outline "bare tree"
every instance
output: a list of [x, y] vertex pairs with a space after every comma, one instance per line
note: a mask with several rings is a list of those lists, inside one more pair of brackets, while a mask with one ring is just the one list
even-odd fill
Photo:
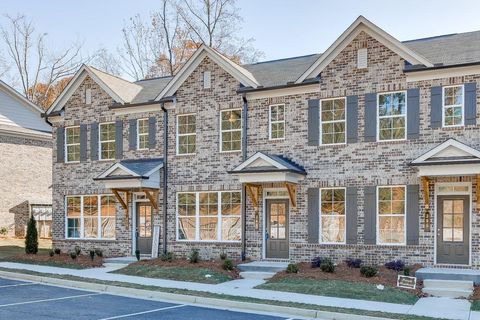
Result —
[[122, 68], [118, 59], [115, 55], [111, 53], [104, 47], [102, 47], [95, 53], [92, 59], [91, 64], [95, 67], [108, 73], [113, 75], [120, 76], [122, 75]]
[[31, 101], [44, 107], [50, 92], [57, 81], [74, 74], [83, 62], [80, 51], [83, 43], [78, 42], [74, 43], [70, 46], [58, 52], [48, 49], [45, 43], [47, 35], [46, 33], [37, 33], [33, 25], [32, 21], [23, 15], [18, 15], [14, 17], [5, 15], [6, 23], [0, 27], [0, 40], [3, 40], [7, 53], [7, 63], [12, 64], [15, 71], [14, 79], [18, 81], [24, 95]]

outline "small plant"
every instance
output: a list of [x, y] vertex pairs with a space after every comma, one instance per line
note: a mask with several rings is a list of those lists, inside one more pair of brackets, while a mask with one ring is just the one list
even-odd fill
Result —
[[398, 271], [402, 271], [404, 269], [405, 265], [405, 263], [401, 260], [392, 260], [394, 261], [387, 262], [385, 265], [386, 268], [392, 270]]
[[27, 230], [25, 242], [25, 250], [26, 254], [36, 254], [38, 251], [38, 235], [37, 231], [35, 218], [32, 215], [29, 220], [27, 227]]
[[55, 248], [54, 251], [55, 254], [60, 255], [61, 253], [61, 249], [59, 248]]
[[71, 251], [70, 254], [70, 256], [72, 260], [76, 260], [77, 256], [77, 253], [75, 251]]
[[321, 257], [314, 257], [311, 262], [311, 267], [314, 268], [319, 268], [323, 260]]
[[335, 271], [335, 266], [333, 262], [330, 258], [325, 258], [320, 265], [320, 268], [323, 272], [332, 273]]
[[228, 257], [227, 256], [226, 252], [222, 252], [220, 255], [220, 259], [223, 260], [224, 260]]
[[81, 253], [81, 248], [79, 246], [75, 246], [74, 250], [78, 257]]
[[163, 261], [172, 262], [174, 259], [174, 253], [172, 252], [168, 252], [166, 253], [161, 255], [160, 257], [161, 261]]
[[95, 250], [89, 250], [89, 254], [92, 261], [94, 260], [95, 254]]
[[289, 263], [286, 269], [287, 274], [288, 273], [297, 273], [299, 272], [299, 268], [297, 264], [295, 263]]
[[95, 248], [95, 254], [99, 257], [103, 257], [103, 252], [102, 250], [97, 248], [96, 250]]
[[55, 252], [52, 250], [49, 251], [49, 256], [52, 257], [55, 255]]
[[137, 261], [140, 261], [140, 250], [137, 249], [135, 252], [135, 254]]
[[409, 267], [405, 267], [403, 271], [404, 275], [406, 276], [410, 276], [410, 268]]
[[9, 230], [8, 227], [4, 226], [2, 227], [0, 227], [0, 236], [7, 236]]
[[197, 249], [192, 249], [189, 256], [189, 261], [192, 263], [198, 263], [200, 261], [200, 257], [199, 250]]
[[373, 277], [377, 274], [377, 270], [375, 267], [369, 266], [362, 266], [360, 269], [360, 274], [367, 278]]
[[225, 259], [223, 262], [222, 266], [224, 270], [230, 271], [234, 269], [234, 265], [232, 260], [228, 259]]
[[351, 268], [360, 268], [363, 262], [361, 259], [348, 258], [346, 261], [348, 267]]

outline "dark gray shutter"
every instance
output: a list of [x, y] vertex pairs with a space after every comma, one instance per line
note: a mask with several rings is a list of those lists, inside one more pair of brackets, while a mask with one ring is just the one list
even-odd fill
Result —
[[358, 96], [347, 96], [347, 132], [347, 143], [356, 143], [358, 138]]
[[137, 147], [137, 119], [131, 119], [129, 122], [129, 146], [130, 150], [135, 150]]
[[376, 141], [377, 131], [377, 93], [369, 93], [365, 95], [365, 112], [364, 123], [365, 121], [364, 130], [364, 138], [365, 142], [372, 142]]
[[434, 128], [438, 128], [442, 126], [442, 88], [441, 86], [431, 87], [431, 127]]
[[87, 161], [87, 125], [85, 124], [81, 124], [80, 127], [80, 161], [83, 162]]
[[357, 244], [357, 214], [358, 210], [357, 201], [357, 187], [347, 187], [346, 190], [346, 244]]
[[407, 245], [418, 245], [419, 241], [419, 223], [420, 225], [419, 216], [419, 185], [407, 185], [407, 204], [406, 227], [406, 241]]
[[474, 83], [468, 83], [464, 84], [465, 98], [465, 125], [476, 125], [477, 102], [476, 86], [476, 82], [472, 82]]
[[121, 159], [123, 155], [123, 121], [118, 119], [115, 123], [115, 149], [116, 159]]
[[320, 118], [319, 103], [319, 99], [313, 100], [308, 100], [308, 146], [319, 146], [319, 122]]
[[98, 160], [98, 142], [99, 138], [98, 134], [98, 123], [92, 123], [90, 126], [90, 154], [91, 160]]
[[157, 125], [156, 117], [151, 117], [148, 119], [149, 127], [149, 135], [148, 133], [149, 141], [149, 147], [150, 149], [154, 149], [156, 146], [156, 123]]
[[56, 131], [57, 146], [57, 162], [59, 163], [63, 163], [65, 158], [65, 129], [62, 127], [58, 127]]
[[376, 244], [376, 205], [377, 207], [376, 198], [376, 186], [365, 186], [364, 189], [364, 244]]
[[319, 188], [309, 188], [307, 192], [308, 193], [307, 197], [308, 205], [308, 243], [319, 243]]
[[420, 116], [419, 118], [420, 108], [420, 91], [418, 88], [408, 89], [407, 94], [407, 139], [419, 139]]

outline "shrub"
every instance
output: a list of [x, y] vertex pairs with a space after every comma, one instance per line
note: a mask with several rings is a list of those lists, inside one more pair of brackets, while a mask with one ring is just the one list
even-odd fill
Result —
[[360, 274], [367, 278], [373, 277], [377, 274], [377, 270], [375, 267], [369, 266], [362, 266], [360, 269]]
[[36, 254], [38, 251], [38, 237], [35, 218], [32, 215], [29, 220], [27, 227], [27, 230], [25, 242], [25, 250], [26, 254]]
[[325, 258], [320, 265], [320, 268], [323, 272], [332, 273], [335, 271], [335, 266], [333, 262], [330, 258]]
[[81, 253], [81, 248], [79, 246], [75, 246], [74, 250], [78, 257]]
[[49, 251], [49, 256], [52, 257], [55, 255], [55, 252], [52, 250]]
[[75, 260], [77, 257], [77, 253], [75, 251], [71, 251], [70, 254], [70, 258], [71, 256], [72, 260]]
[[286, 269], [287, 274], [288, 273], [297, 273], [299, 272], [299, 268], [297, 264], [293, 263], [289, 263]]
[[103, 251], [100, 249], [95, 249], [95, 254], [99, 257], [103, 257]]
[[140, 250], [137, 249], [135, 252], [135, 254], [137, 261], [140, 261]]
[[168, 252], [163, 254], [160, 256], [161, 261], [163, 261], [172, 262], [174, 259], [174, 253], [172, 252]]
[[92, 261], [94, 260], [95, 254], [95, 250], [89, 250], [89, 254]]
[[311, 262], [311, 267], [314, 268], [319, 268], [321, 264], [323, 259], [320, 257], [314, 257]]
[[223, 260], [225, 260], [227, 258], [227, 254], [224, 252], [223, 251], [220, 255], [220, 259]]
[[197, 249], [192, 249], [189, 255], [189, 261], [192, 263], [198, 263], [200, 261], [200, 257], [199, 250]]
[[405, 266], [405, 263], [401, 260], [392, 260], [394, 261], [387, 262], [385, 265], [386, 268], [388, 269], [398, 271], [396, 272], [403, 270]]
[[230, 271], [234, 269], [234, 265], [232, 260], [228, 259], [225, 259], [223, 262], [222, 266], [224, 270]]
[[409, 267], [405, 267], [403, 271], [404, 275], [406, 276], [410, 276], [410, 268]]
[[363, 262], [361, 259], [348, 258], [346, 261], [348, 267], [353, 268], [360, 268]]
[[54, 250], [55, 254], [60, 255], [61, 253], [61, 249], [59, 248], [55, 248]]
[[0, 236], [7, 236], [9, 230], [8, 227], [4, 226], [2, 227], [0, 227]]

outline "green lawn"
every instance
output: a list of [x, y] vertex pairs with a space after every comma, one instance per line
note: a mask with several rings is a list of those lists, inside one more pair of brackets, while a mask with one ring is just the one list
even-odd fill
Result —
[[471, 310], [474, 311], [480, 311], [480, 300], [474, 300], [473, 302], [472, 300], [471, 306]]
[[365, 300], [403, 304], [413, 305], [418, 299], [416, 295], [396, 288], [386, 287], [382, 290], [377, 289], [376, 285], [365, 283], [341, 281], [342, 280], [323, 280], [283, 278], [279, 280], [272, 280], [255, 288], [260, 289], [265, 289], [270, 290], [292, 292], [325, 296], [347, 298]]
[[[20, 255], [25, 253], [25, 246], [24, 239], [0, 239], [0, 259], [2, 259], [13, 256]], [[39, 252], [47, 253], [51, 247], [51, 240], [39, 240]]]
[[[228, 275], [205, 268], [191, 267], [184, 267], [174, 266], [170, 267], [146, 265], [141, 266], [133, 264], [121, 269], [111, 272], [121, 274], [146, 277], [151, 278], [156, 278], [174, 280], [196, 282], [212, 284], [216, 284], [232, 280]], [[211, 275], [211, 277], [204, 277], [207, 275]]]

